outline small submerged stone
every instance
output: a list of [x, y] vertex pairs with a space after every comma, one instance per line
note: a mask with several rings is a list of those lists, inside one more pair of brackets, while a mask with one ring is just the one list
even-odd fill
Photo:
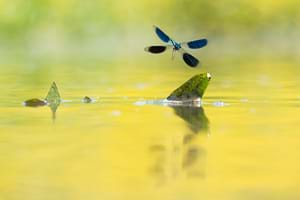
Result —
[[95, 99], [87, 96], [85, 96], [82, 100], [83, 103], [92, 103], [96, 101]]
[[30, 99], [23, 102], [24, 107], [25, 106], [32, 107], [39, 107], [44, 106], [48, 104], [46, 100], [39, 99], [37, 98], [33, 98], [35, 99]]
[[90, 97], [86, 96], [82, 99], [83, 104], [84, 103], [91, 103], [92, 101], [92, 99]]

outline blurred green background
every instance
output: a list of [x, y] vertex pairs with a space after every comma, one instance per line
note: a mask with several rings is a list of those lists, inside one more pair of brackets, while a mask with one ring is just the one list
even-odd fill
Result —
[[[300, 93], [299, 42], [300, 0], [224, 0], [220, 1], [198, 0], [129, 0], [0, 0], [0, 152], [0, 199], [44, 200], [63, 199], [75, 200], [79, 199], [132, 200], [151, 199], [160, 200], [187, 199], [191, 200], [208, 199], [247, 199], [300, 199], [299, 189], [300, 177], [300, 158], [299, 111]], [[179, 54], [171, 61], [172, 51], [159, 55], [152, 55], [144, 51], [144, 47], [153, 44], [162, 44], [152, 29], [152, 25], [157, 25], [178, 42], [206, 37], [209, 42], [207, 47], [190, 52], [202, 62], [202, 66], [192, 69], [185, 64]], [[166, 98], [172, 91], [194, 75], [205, 72], [211, 73], [212, 78], [205, 94], [202, 107], [174, 107], [154, 105], [152, 100]], [[63, 100], [56, 113], [56, 120], [52, 121], [52, 113], [48, 107], [36, 108], [23, 107], [22, 102], [31, 98], [44, 98], [54, 80]], [[81, 101], [84, 96], [95, 97], [96, 103], [85, 104]]]
[[299, 39], [300, 2], [296, 0], [242, 0], [238, 1], [232, 0], [215, 1], [191, 0], [145, 0], [141, 1], [137, 0], [128, 1], [116, 0], [89, 0], [85, 1], [77, 0], [14, 0], [10, 1], [0, 0], [0, 63], [12, 63], [28, 61], [53, 62], [76, 62], [80, 61], [89, 62], [93, 60], [116, 59], [147, 59], [147, 57], [139, 57], [144, 54], [143, 49], [146, 45], [160, 42], [153, 33], [152, 25], [158, 25], [174, 38], [180, 41], [205, 37], [209, 39], [209, 46], [203, 53], [206, 58], [218, 59], [230, 56], [247, 56], [264, 57], [269, 56], [279, 58], [297, 59], [300, 52], [298, 47]]

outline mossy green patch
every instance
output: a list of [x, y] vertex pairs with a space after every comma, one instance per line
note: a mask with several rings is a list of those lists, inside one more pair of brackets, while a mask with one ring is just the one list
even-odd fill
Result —
[[211, 78], [211, 75], [208, 73], [204, 73], [202, 74], [196, 75], [187, 81], [182, 85], [170, 94], [167, 98], [168, 100], [179, 101], [185, 101], [198, 99], [203, 97], [205, 91], [208, 85]]

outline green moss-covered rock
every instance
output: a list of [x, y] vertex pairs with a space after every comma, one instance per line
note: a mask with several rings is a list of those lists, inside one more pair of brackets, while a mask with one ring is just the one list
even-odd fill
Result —
[[208, 73], [204, 73], [202, 74], [196, 75], [187, 81], [182, 85], [170, 94], [167, 98], [168, 100], [177, 101], [192, 101], [197, 99], [202, 98], [211, 78], [211, 75]]

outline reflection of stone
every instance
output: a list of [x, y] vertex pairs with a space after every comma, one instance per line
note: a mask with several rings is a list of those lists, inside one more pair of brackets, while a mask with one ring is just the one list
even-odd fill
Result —
[[207, 133], [209, 130], [209, 120], [205, 114], [203, 107], [179, 106], [172, 106], [176, 115], [183, 119], [187, 124], [191, 131], [182, 134], [182, 137], [178, 137], [174, 138], [171, 136], [167, 141], [169, 142], [162, 144], [154, 144], [149, 147], [149, 151], [152, 157], [154, 162], [150, 169], [151, 175], [155, 177], [157, 181], [157, 184], [161, 185], [178, 178], [180, 176], [187, 178], [205, 178], [205, 171], [207, 155], [206, 149], [199, 143], [199, 139], [206, 136], [199, 134], [194, 134], [196, 133], [203, 132]]
[[184, 160], [183, 161], [183, 166], [184, 168], [191, 165], [196, 162], [200, 154], [200, 152], [199, 148], [196, 147], [192, 148], [193, 147], [189, 148], [187, 152]]
[[206, 150], [202, 147], [196, 144], [195, 141], [200, 135], [191, 134], [193, 137], [195, 143], [190, 143], [184, 144], [183, 142], [175, 144], [170, 143], [163, 145], [155, 144], [149, 147], [149, 152], [151, 156], [153, 162], [150, 167], [149, 170], [151, 176], [155, 177], [157, 185], [165, 184], [176, 179], [180, 177], [193, 178], [205, 178]]
[[209, 132], [209, 120], [205, 114], [203, 107], [179, 106], [173, 107], [176, 115], [183, 119], [187, 124], [190, 129], [191, 129], [192, 133], [185, 134], [183, 138], [184, 155], [183, 156], [182, 166], [185, 170], [188, 177], [205, 177], [205, 170], [203, 169], [205, 162], [206, 153], [205, 149], [200, 146], [193, 144], [193, 140], [197, 139], [198, 135], [195, 135], [195, 133], [203, 132], [205, 133]]
[[205, 175], [205, 168], [204, 170], [206, 158], [206, 153], [205, 149], [199, 146], [189, 145], [187, 145], [186, 148], [183, 158], [182, 166], [185, 170], [188, 177], [202, 177], [202, 179]]
[[191, 130], [195, 133], [197, 133], [201, 131], [206, 132], [208, 132], [209, 128], [209, 121], [206, 115], [205, 114], [203, 107], [199, 107], [179, 106], [175, 106], [171, 108], [175, 109], [174, 110], [176, 115], [183, 119], [188, 125]]

